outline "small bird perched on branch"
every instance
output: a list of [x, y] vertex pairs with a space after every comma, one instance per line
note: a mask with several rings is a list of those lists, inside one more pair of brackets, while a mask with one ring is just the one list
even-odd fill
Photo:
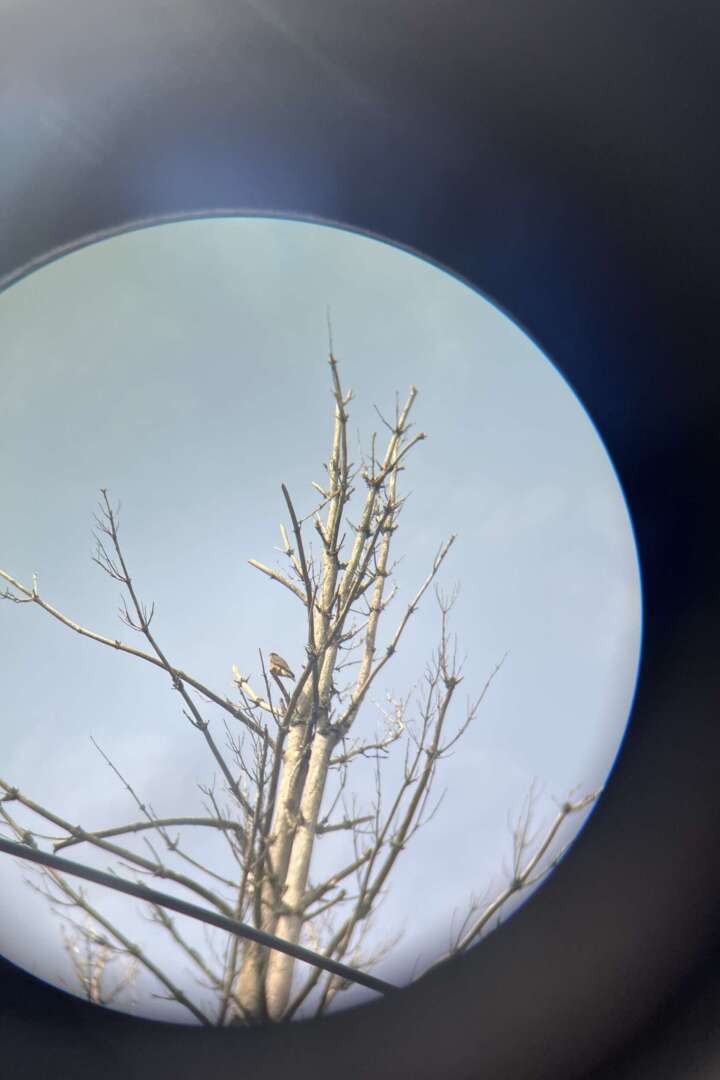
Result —
[[269, 657], [269, 669], [271, 674], [280, 677], [290, 678], [294, 680], [295, 676], [287, 663], [281, 656], [274, 652], [270, 652]]

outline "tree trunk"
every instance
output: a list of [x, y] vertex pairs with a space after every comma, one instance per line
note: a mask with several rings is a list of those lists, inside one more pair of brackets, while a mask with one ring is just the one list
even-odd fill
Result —
[[[308, 876], [318, 820], [332, 752], [337, 743], [337, 735], [331, 728], [316, 734], [313, 743], [308, 771], [300, 806], [300, 812], [285, 879], [286, 887], [284, 902], [288, 910], [279, 917], [275, 931], [278, 936], [293, 943], [298, 943], [302, 922], [302, 901], [307, 888]], [[290, 955], [272, 950], [268, 960], [265, 989], [268, 1016], [275, 1021], [281, 1019], [288, 1005], [295, 961]]]

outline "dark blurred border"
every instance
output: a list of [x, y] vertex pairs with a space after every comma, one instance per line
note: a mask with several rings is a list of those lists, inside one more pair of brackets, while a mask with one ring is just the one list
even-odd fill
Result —
[[475, 955], [393, 999], [316, 1024], [247, 1033], [167, 1028], [91, 1009], [0, 963], [0, 1041], [6, 1076], [272, 1076], [433, 1078], [708, 1077], [720, 1074], [719, 874], [718, 544], [712, 515], [718, 492], [718, 163], [716, 59], [720, 11], [711, 3], [476, 0], [127, 0], [8, 0], [0, 6], [0, 279], [84, 236], [155, 216], [231, 208], [330, 218], [410, 246], [469, 279], [520, 322], [559, 367], [591, 414], [615, 463], [633, 516], [642, 563], [646, 613], [643, 665], [631, 727], [607, 791], [578, 844], [540, 894]]

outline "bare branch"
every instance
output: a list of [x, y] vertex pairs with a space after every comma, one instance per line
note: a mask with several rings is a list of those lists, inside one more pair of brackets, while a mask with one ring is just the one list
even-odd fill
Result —
[[242, 675], [236, 664], [232, 665], [233, 678], [240, 692], [248, 698], [253, 705], [262, 710], [271, 714], [276, 720], [279, 719], [271, 701], [264, 699], [257, 694], [252, 688], [247, 677]]
[[[171, 998], [190, 1011], [201, 1024], [210, 1025], [210, 1020], [202, 1010], [190, 1000], [187, 996], [148, 956], [136, 943], [130, 941], [121, 930], [104, 917], [98, 910], [89, 903], [82, 890], [74, 889], [61, 873], [45, 865], [42, 872], [46, 880], [50, 882], [67, 898], [66, 902], [86, 912], [96, 923], [104, 928], [129, 956], [133, 957], [154, 976], [168, 991]], [[0, 807], [0, 814], [12, 827], [17, 836], [22, 839], [23, 830], [11, 819], [4, 807]]]
[[452, 535], [446, 543], [440, 547], [434, 561], [430, 572], [407, 607], [402, 619], [381, 660], [367, 674], [361, 685], [355, 691], [348, 709], [337, 725], [337, 729], [344, 734], [350, 727], [368, 691], [374, 680], [396, 650], [400, 640], [409, 620], [416, 610], [419, 602], [436, 575], [456, 537]]
[[373, 815], [366, 815], [361, 817], [357, 817], [350, 819], [347, 818], [339, 822], [331, 824], [319, 823], [316, 828], [316, 835], [323, 835], [335, 831], [355, 829], [358, 826], [373, 820]]
[[295, 595], [304, 605], [306, 602], [306, 598], [303, 591], [277, 571], [253, 559], [248, 559], [249, 564], [260, 571], [271, 579], [281, 584]]
[[[485, 906], [480, 914], [468, 928], [469, 916], [465, 921], [454, 945], [448, 953], [425, 970], [424, 975], [444, 963], [447, 959], [464, 951], [477, 941], [482, 932], [491, 920], [516, 893], [535, 884], [555, 867], [566, 849], [559, 852], [537, 877], [532, 877], [556, 837], [562, 825], [569, 816], [580, 812], [588, 807], [599, 795], [599, 791], [594, 791], [575, 801], [569, 799], [564, 802], [541, 843], [534, 854], [523, 867], [517, 861], [518, 846], [517, 830], [513, 837], [516, 858], [514, 862], [514, 874], [506, 887], [489, 903]], [[531, 804], [529, 802], [523, 825], [519, 823], [520, 835], [526, 836]]]
[[57, 852], [69, 847], [96, 839], [102, 839], [160, 828], [163, 829], [176, 826], [207, 827], [235, 832], [241, 838], [244, 831], [242, 826], [237, 822], [230, 819], [221, 819], [186, 816], [174, 816], [176, 817], [158, 818], [118, 826], [90, 833], [80, 836], [72, 836], [57, 842], [53, 846], [53, 850]]
[[226, 915], [231, 915], [231, 908], [215, 894], [194, 880], [167, 867], [145, 858], [126, 848], [120, 847], [78, 826], [73, 825], [48, 809], [35, 802], [0, 778], [0, 788], [6, 792], [2, 802], [14, 800], [39, 816], [53, 823], [78, 841], [86, 841], [96, 847], [117, 856], [138, 868], [154, 876], [174, 881], [207, 900], [214, 907]]
[[319, 681], [318, 664], [316, 651], [314, 617], [315, 591], [308, 569], [301, 528], [288, 490], [284, 482], [281, 487], [291, 520], [297, 545], [303, 582], [305, 587], [305, 601], [308, 612], [308, 639], [307, 650], [312, 673], [313, 710], [316, 715], [319, 704]]
[[301, 900], [301, 907], [305, 909], [322, 897], [329, 890], [336, 887], [338, 883], [356, 871], [367, 862], [371, 853], [369, 849], [347, 866], [333, 874], [324, 882], [309, 890]]
[[261, 731], [260, 726], [251, 718], [226, 698], [221, 697], [205, 685], [179, 668], [169, 668], [158, 657], [128, 645], [117, 639], [113, 639], [92, 631], [71, 619], [42, 599], [39, 594], [35, 593], [1, 569], [0, 576], [25, 596], [27, 600], [21, 602], [33, 602], [64, 625], [83, 636], [124, 653], [141, 659], [159, 668], [166, 669], [177, 682], [191, 686], [212, 702], [231, 714], [257, 733]]

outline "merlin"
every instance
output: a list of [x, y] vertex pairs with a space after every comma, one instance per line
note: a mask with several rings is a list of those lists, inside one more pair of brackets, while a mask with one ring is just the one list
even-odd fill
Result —
[[270, 673], [278, 677], [284, 677], [294, 680], [295, 678], [294, 674], [285, 660], [281, 656], [274, 652], [270, 652], [269, 657], [270, 662], [269, 667]]

